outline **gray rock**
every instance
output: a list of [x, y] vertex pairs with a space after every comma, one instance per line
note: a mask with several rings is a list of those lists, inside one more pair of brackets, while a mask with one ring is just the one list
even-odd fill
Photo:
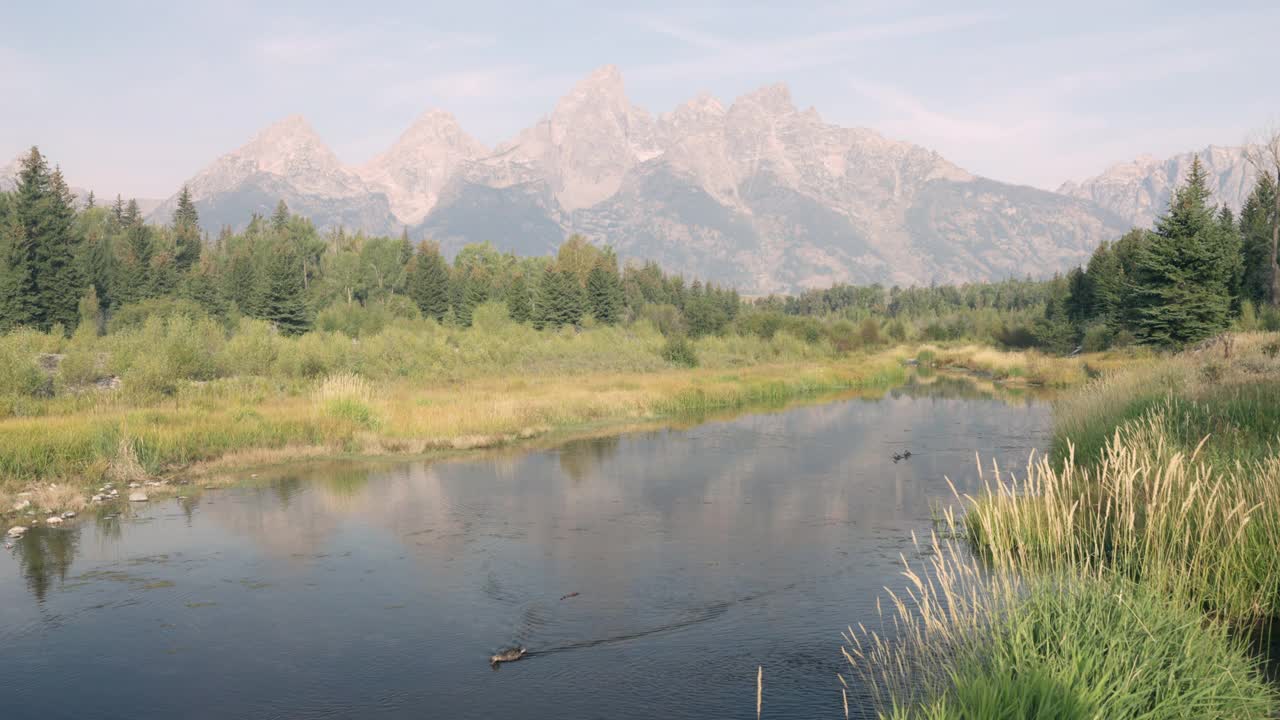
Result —
[[77, 513], [73, 511], [67, 511], [62, 514], [63, 519], [70, 519], [76, 517]]
[[59, 516], [55, 515], [47, 518], [44, 522], [48, 525], [59, 525], [63, 522], [63, 518]]
[[28, 528], [23, 526], [13, 526], [7, 532], [7, 536], [13, 538], [18, 538], [23, 536], [27, 532]]
[[13, 507], [13, 511], [17, 512], [25, 510], [30, 507], [31, 503], [30, 501], [25, 499], [16, 503]]
[[134, 492], [129, 494], [129, 502], [148, 502], [148, 497], [145, 493], [141, 492]]

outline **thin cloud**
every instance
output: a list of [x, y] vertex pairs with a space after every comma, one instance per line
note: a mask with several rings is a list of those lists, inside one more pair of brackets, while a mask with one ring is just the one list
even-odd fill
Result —
[[711, 79], [763, 72], [778, 72], [810, 69], [842, 63], [864, 54], [869, 46], [880, 41], [921, 37], [971, 28], [989, 21], [995, 16], [988, 13], [965, 13], [918, 16], [863, 22], [842, 29], [791, 35], [778, 40], [733, 40], [684, 25], [673, 19], [651, 18], [642, 25], [651, 32], [682, 41], [689, 47], [707, 52], [690, 60], [651, 64], [638, 68], [634, 74], [644, 79], [656, 81], [692, 77]]

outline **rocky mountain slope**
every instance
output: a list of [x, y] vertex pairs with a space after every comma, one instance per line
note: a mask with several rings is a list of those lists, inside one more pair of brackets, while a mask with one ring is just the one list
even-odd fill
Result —
[[1174, 188], [1185, 180], [1194, 159], [1198, 157], [1208, 175], [1215, 202], [1229, 206], [1234, 211], [1238, 211], [1253, 188], [1257, 174], [1246, 158], [1244, 146], [1226, 147], [1211, 145], [1199, 151], [1184, 153], [1162, 160], [1149, 156], [1142, 156], [1132, 161], [1113, 165], [1101, 174], [1079, 183], [1067, 182], [1058, 189], [1059, 193], [1091, 201], [1111, 211], [1135, 226], [1150, 227], [1156, 217], [1165, 211]]
[[[1119, 236], [1129, 223], [1088, 197], [1048, 192], [974, 176], [931, 151], [869, 130], [830, 125], [813, 109], [796, 108], [785, 85], [768, 86], [724, 104], [705, 93], [658, 117], [629, 103], [620, 71], [609, 65], [585, 77], [539, 121], [491, 150], [466, 134], [450, 114], [435, 110], [422, 115], [387, 151], [357, 169], [343, 165], [300, 117], [289, 118], [266, 129], [247, 145], [215, 161], [189, 182], [203, 221], [211, 230], [225, 224], [243, 226], [251, 212], [269, 213], [279, 198], [318, 224], [383, 233], [409, 226], [413, 237], [434, 237], [450, 249], [486, 239], [504, 250], [546, 254], [573, 231], [618, 248], [624, 257], [654, 258], [670, 269], [735, 284], [747, 292], [786, 291], [841, 282], [929, 283], [1048, 274], [1084, 260], [1099, 242]], [[172, 210], [172, 199], [152, 215], [162, 222]]]
[[[187, 182], [205, 227], [213, 232], [225, 224], [243, 227], [254, 212], [268, 216], [282, 199], [292, 211], [307, 216], [320, 227], [342, 226], [363, 229], [372, 233], [387, 233], [400, 226], [392, 215], [387, 195], [371, 187], [359, 174], [343, 165], [302, 117], [291, 116], [265, 129], [244, 146], [219, 158]], [[152, 212], [150, 219], [166, 223], [178, 201], [176, 194]]]

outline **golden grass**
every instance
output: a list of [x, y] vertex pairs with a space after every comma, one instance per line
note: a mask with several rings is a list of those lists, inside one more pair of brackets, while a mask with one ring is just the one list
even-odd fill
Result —
[[1077, 386], [1094, 377], [1148, 362], [1154, 357], [1145, 350], [1132, 349], [1083, 354], [1071, 357], [1062, 357], [1046, 355], [1037, 351], [1004, 351], [989, 347], [969, 344], [947, 347], [927, 346], [923, 348], [934, 351], [936, 366], [962, 369], [1008, 383], [1019, 383], [1061, 388]]
[[46, 485], [39, 485], [30, 490], [30, 499], [33, 507], [48, 512], [69, 511], [77, 511], [83, 509], [87, 503], [81, 488], [66, 484], [51, 483]]
[[123, 484], [141, 482], [147, 479], [148, 474], [139, 461], [132, 441], [126, 436], [121, 435], [115, 456], [110, 460], [105, 473], [106, 479]]
[[[904, 359], [915, 356], [919, 349], [903, 347], [833, 359], [829, 357], [686, 369], [501, 374], [463, 378], [423, 376], [376, 380], [345, 371], [307, 382], [242, 376], [179, 384], [173, 398], [140, 401], [126, 394], [103, 394], [51, 401], [32, 416], [0, 418], [0, 446], [13, 449], [0, 455], [0, 487], [11, 491], [49, 480], [89, 488], [106, 477], [126, 482], [198, 468], [203, 473], [223, 472], [239, 466], [281, 462], [289, 458], [339, 454], [374, 455], [462, 451], [500, 446], [586, 428], [615, 428], [692, 417], [858, 388], [887, 388], [905, 381]], [[742, 358], [728, 338], [713, 346], [713, 357]], [[998, 356], [980, 348], [949, 351], [961, 360], [967, 351], [988, 359]]]
[[52, 480], [88, 490], [105, 477], [125, 483], [195, 467], [207, 474], [240, 466], [322, 454], [417, 454], [439, 450], [460, 451], [509, 444], [573, 428], [628, 425], [865, 386], [885, 388], [906, 379], [899, 352], [885, 352], [843, 359], [788, 362], [735, 368], [727, 374], [725, 368], [490, 377], [453, 381], [405, 379], [376, 382], [348, 373], [325, 377], [311, 386], [234, 378], [183, 384], [173, 398], [135, 407], [127, 398], [107, 396], [89, 405], [50, 406], [44, 415], [0, 419], [0, 445], [14, 450], [0, 455], [0, 486], [9, 491]]
[[1021, 479], [996, 475], [979, 498], [967, 498], [971, 506], [964, 520], [969, 535], [979, 549], [997, 561], [1025, 571], [1047, 573], [1069, 568], [1103, 568], [1209, 609], [1228, 618], [1248, 622], [1280, 615], [1280, 554], [1274, 550], [1280, 546], [1280, 462], [1273, 460], [1217, 469], [1193, 451], [1189, 456], [1169, 444], [1166, 415], [1158, 410], [1116, 432], [1099, 464], [1089, 469], [1076, 466], [1071, 457], [1060, 467], [1043, 458], [1031, 464]]

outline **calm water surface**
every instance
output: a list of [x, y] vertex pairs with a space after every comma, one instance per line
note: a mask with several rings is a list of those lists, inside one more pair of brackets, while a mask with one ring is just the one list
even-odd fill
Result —
[[[963, 383], [944, 381], [928, 387], [906, 387], [877, 400], [847, 400], [671, 430], [576, 442], [555, 450], [379, 468], [326, 465], [191, 500], [152, 503], [121, 519], [92, 518], [74, 528], [34, 531], [0, 557], [0, 716], [7, 718], [581, 718], [754, 718], [756, 667], [765, 667], [764, 718], [840, 718], [840, 630], [873, 619], [883, 586], [901, 587], [900, 554], [913, 555], [910, 533], [929, 531], [931, 499], [950, 499], [945, 474], [963, 491], [977, 486], [974, 452], [1020, 468], [1033, 448], [1045, 448], [1051, 421], [1046, 403], [986, 398]], [[527, 645], [533, 656], [492, 672], [485, 660], [491, 652], [514, 643]], [[871, 712], [863, 697], [854, 693], [855, 717]], [[906, 448], [914, 457], [895, 464], [890, 455]]]

